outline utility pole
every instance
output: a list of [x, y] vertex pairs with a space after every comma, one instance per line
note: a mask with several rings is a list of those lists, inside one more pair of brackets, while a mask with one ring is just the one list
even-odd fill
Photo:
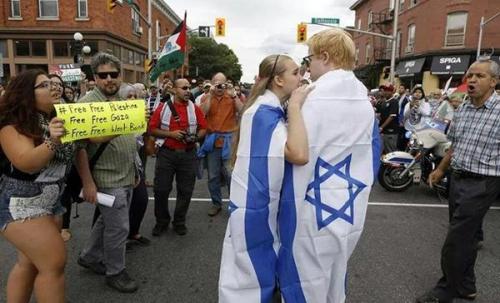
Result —
[[477, 50], [476, 60], [479, 59], [480, 55], [481, 45], [482, 43], [483, 29], [485, 25], [497, 17], [500, 16], [500, 11], [493, 16], [485, 21], [484, 18], [484, 16], [481, 17], [480, 26], [479, 36]]
[[399, 0], [394, 0], [394, 21], [393, 25], [392, 46], [391, 56], [390, 67], [390, 83], [394, 85], [395, 75], [395, 65], [397, 42], [397, 29], [398, 25], [399, 7]]

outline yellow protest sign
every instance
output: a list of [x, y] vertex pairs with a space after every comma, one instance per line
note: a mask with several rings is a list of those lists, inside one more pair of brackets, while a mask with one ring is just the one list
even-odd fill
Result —
[[145, 104], [144, 100], [129, 100], [127, 101], [99, 102], [67, 104], [56, 104], [55, 107], [58, 117], [63, 120], [66, 133], [61, 139], [63, 143], [87, 138], [96, 137], [137, 133], [142, 133], [146, 131], [147, 127], [145, 119]]

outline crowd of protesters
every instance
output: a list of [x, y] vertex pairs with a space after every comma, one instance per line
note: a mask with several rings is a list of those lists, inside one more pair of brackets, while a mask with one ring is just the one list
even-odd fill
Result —
[[[0, 94], [0, 142], [2, 149], [2, 178], [0, 184], [0, 233], [17, 249], [18, 259], [9, 276], [7, 287], [7, 302], [28, 302], [33, 291], [38, 302], [65, 302], [64, 269], [66, 258], [64, 242], [71, 240], [70, 217], [72, 203], [78, 198], [69, 190], [68, 178], [73, 170], [81, 180], [83, 200], [97, 205], [89, 238], [78, 259], [78, 264], [98, 275], [104, 275], [106, 284], [121, 292], [135, 292], [139, 286], [126, 270], [126, 248], [131, 245], [150, 245], [150, 240], [139, 232], [147, 206], [148, 193], [144, 166], [148, 155], [156, 157], [153, 189], [156, 224], [150, 234], [160, 237], [171, 224], [175, 233], [181, 236], [187, 234], [186, 218], [199, 167], [204, 165], [208, 171], [208, 187], [212, 201], [207, 208], [208, 216], [216, 216], [222, 209], [222, 187], [226, 186], [229, 193], [231, 181], [231, 145], [246, 98], [240, 86], [234, 84], [222, 73], [216, 73], [211, 80], [165, 79], [159, 87], [123, 83], [121, 77], [121, 63], [114, 55], [99, 53], [92, 58], [91, 66], [95, 80], [88, 80], [83, 90], [66, 85], [58, 75], [48, 75], [40, 70], [28, 70], [13, 78]], [[417, 85], [410, 90], [402, 84], [396, 89], [391, 85], [381, 85], [371, 100], [379, 123], [379, 131], [383, 139], [384, 153], [405, 149], [407, 127], [429, 117], [454, 122], [456, 114], [462, 119], [451, 128], [454, 153], [439, 169], [438, 173], [446, 169], [450, 163], [456, 174], [452, 180], [452, 198], [456, 203], [450, 216], [450, 228], [443, 250], [443, 277], [435, 288], [417, 302], [442, 302], [455, 297], [473, 299], [476, 295], [473, 269], [477, 251], [462, 240], [461, 236], [474, 237], [472, 230], [478, 229], [492, 201], [498, 200], [499, 157], [497, 149], [486, 155], [490, 160], [486, 166], [483, 159], [471, 154], [467, 146], [476, 141], [498, 147], [498, 141], [463, 129], [465, 121], [480, 123], [468, 109], [472, 107], [491, 111], [496, 120], [486, 119], [482, 130], [498, 129], [498, 110], [500, 102], [494, 89], [498, 79], [499, 70], [496, 62], [488, 61], [473, 63], [468, 74], [470, 96], [437, 92], [426, 95], [422, 86]], [[59, 103], [116, 101], [142, 98], [146, 104], [145, 119], [149, 121], [147, 134], [98, 137], [71, 143], [60, 143], [65, 131], [63, 123], [55, 114], [54, 105]], [[115, 204], [110, 208], [97, 203], [97, 193], [106, 193], [115, 196]], [[471, 199], [481, 199], [482, 211], [464, 219]], [[172, 216], [169, 211], [168, 200], [175, 179], [177, 188], [176, 206]], [[465, 197], [457, 191], [457, 183], [475, 189], [473, 197]], [[484, 182], [495, 185], [487, 187], [492, 199], [484, 199], [479, 188]], [[434, 174], [433, 179], [439, 179], [442, 175]]]

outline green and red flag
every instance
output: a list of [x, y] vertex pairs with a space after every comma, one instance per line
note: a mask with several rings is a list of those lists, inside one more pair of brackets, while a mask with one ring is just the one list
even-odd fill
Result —
[[158, 56], [157, 61], [155, 65], [152, 69], [150, 73], [150, 79], [153, 83], [163, 72], [176, 69], [183, 65], [185, 56], [186, 48], [187, 37], [186, 28], [186, 13], [184, 19], [177, 27], [172, 34], [168, 39], [163, 47], [161, 52]]

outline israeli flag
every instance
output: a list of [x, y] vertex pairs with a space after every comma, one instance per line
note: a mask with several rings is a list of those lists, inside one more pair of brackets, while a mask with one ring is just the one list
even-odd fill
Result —
[[279, 202], [284, 173], [284, 151], [287, 134], [284, 118], [284, 112], [277, 97], [270, 91], [266, 91], [264, 95], [260, 96], [251, 107], [246, 110], [241, 118], [240, 139], [237, 152], [237, 159], [232, 175], [229, 211], [230, 216], [224, 241], [220, 273], [219, 288], [219, 303], [245, 303], [270, 302], [276, 287], [277, 276], [276, 267], [278, 257], [279, 243], [277, 227]]
[[285, 173], [278, 215], [280, 246], [277, 267], [280, 290], [285, 303], [345, 303], [347, 276], [347, 263], [362, 233], [369, 195], [379, 166], [381, 146], [378, 127], [373, 108], [367, 98], [367, 90], [362, 83], [357, 80], [352, 71], [336, 70], [324, 74], [314, 83], [315, 87], [306, 100], [302, 110], [310, 146], [309, 163], [304, 166], [285, 165]]

